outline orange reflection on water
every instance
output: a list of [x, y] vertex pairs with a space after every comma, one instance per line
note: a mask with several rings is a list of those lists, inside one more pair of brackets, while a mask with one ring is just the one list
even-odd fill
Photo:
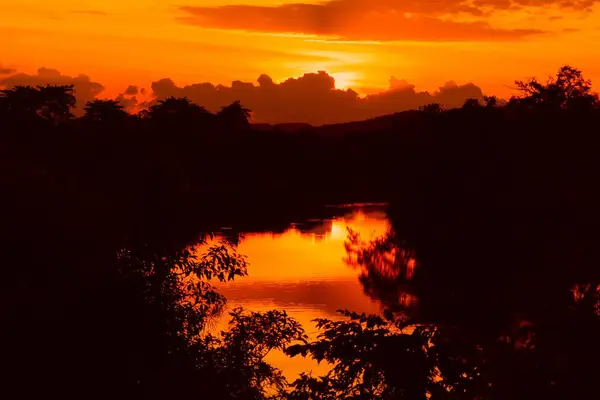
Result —
[[[245, 235], [238, 247], [238, 252], [247, 256], [250, 264], [248, 269], [249, 275], [232, 282], [218, 285], [218, 290], [228, 298], [228, 309], [240, 306], [250, 311], [266, 311], [272, 309], [283, 309], [300, 322], [312, 338], [316, 335], [316, 329], [311, 321], [316, 318], [337, 318], [337, 309], [347, 309], [358, 312], [375, 313], [380, 311], [380, 305], [365, 295], [358, 279], [359, 271], [349, 267], [344, 261], [346, 254], [345, 243], [349, 228], [358, 233], [365, 239], [375, 238], [384, 235], [390, 226], [383, 210], [351, 210], [345, 217], [322, 221], [312, 221], [309, 228], [294, 224], [282, 234], [264, 233]], [[316, 373], [321, 373], [325, 367], [299, 358], [290, 359], [280, 353], [273, 352], [268, 358], [275, 366], [281, 368], [289, 379], [295, 377], [302, 371], [312, 370]], [[227, 318], [222, 318], [213, 329], [220, 331], [227, 328]]]
[[385, 214], [380, 211], [368, 211], [356, 210], [345, 217], [332, 220], [324, 221], [309, 229], [301, 229], [293, 226], [282, 234], [267, 233], [246, 235], [238, 247], [239, 252], [247, 256], [251, 265], [249, 269], [249, 277], [243, 279], [244, 283], [259, 281], [272, 281], [285, 282], [302, 280], [347, 279], [356, 279], [356, 272], [346, 266], [343, 260], [346, 255], [344, 244], [348, 233], [348, 227], [366, 239], [384, 234], [388, 227], [388, 223]]

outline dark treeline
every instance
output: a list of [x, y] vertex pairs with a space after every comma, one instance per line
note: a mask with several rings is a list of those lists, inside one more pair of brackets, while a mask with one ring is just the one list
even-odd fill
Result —
[[[574, 68], [564, 66], [553, 80], [516, 82], [523, 95], [501, 105], [493, 98], [467, 101], [461, 109], [443, 110], [437, 105], [361, 123], [290, 131], [253, 129], [249, 122], [250, 110], [235, 102], [215, 115], [183, 98], [169, 98], [136, 115], [127, 114], [117, 102], [98, 100], [87, 104], [84, 117], [74, 118], [71, 112], [76, 102], [72, 87], [19, 87], [0, 91], [0, 184], [2, 188], [1, 248], [3, 257], [2, 308], [3, 391], [24, 399], [57, 393], [62, 397], [172, 398], [183, 395], [204, 398], [383, 399], [467, 399], [596, 398], [600, 325], [598, 312], [600, 199], [598, 188], [600, 105], [587, 80]], [[219, 337], [201, 334], [207, 323], [221, 312], [225, 299], [210, 286], [210, 279], [227, 280], [249, 273], [244, 257], [235, 252], [235, 236], [201, 255], [185, 250], [227, 225], [236, 233], [257, 229], [281, 230], [293, 219], [319, 215], [324, 204], [387, 200], [394, 229], [382, 240], [367, 244], [351, 233], [347, 246], [350, 264], [360, 269], [365, 292], [386, 306], [382, 317], [352, 315], [342, 322], [317, 321], [324, 335], [309, 343], [301, 327], [282, 312], [259, 314], [234, 311], [230, 330]], [[292, 356], [305, 355], [334, 364], [326, 377], [302, 376], [289, 387], [279, 372], [263, 360], [271, 349], [284, 349]]]

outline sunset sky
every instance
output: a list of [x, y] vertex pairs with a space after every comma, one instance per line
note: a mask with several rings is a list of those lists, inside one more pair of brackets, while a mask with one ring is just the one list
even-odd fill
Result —
[[132, 84], [145, 87], [162, 78], [170, 78], [179, 85], [203, 82], [229, 85], [234, 79], [254, 83], [260, 74], [266, 73], [276, 81], [326, 69], [336, 79], [337, 87], [352, 87], [360, 93], [369, 93], [388, 88], [391, 75], [406, 80], [421, 90], [434, 90], [450, 79], [460, 84], [474, 81], [486, 94], [509, 95], [512, 81], [532, 76], [545, 77], [554, 73], [561, 64], [570, 64], [582, 69], [587, 77], [600, 83], [600, 9], [594, 0], [437, 0], [433, 1], [363, 0], [338, 0], [300, 3], [283, 0], [57, 0], [0, 0], [0, 32], [2, 36], [0, 70], [33, 73], [40, 67], [53, 68], [68, 76], [84, 74], [105, 86], [104, 96], [116, 95]]

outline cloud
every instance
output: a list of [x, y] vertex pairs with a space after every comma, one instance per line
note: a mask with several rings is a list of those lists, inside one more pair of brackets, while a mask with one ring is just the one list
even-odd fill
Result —
[[140, 92], [139, 91], [138, 87], [134, 85], [129, 85], [131, 86], [128, 86], [124, 93], [126, 95], [136, 95]]
[[16, 71], [15, 69], [4, 67], [0, 64], [0, 75], [7, 75], [15, 73]]
[[16, 72], [16, 70], [11, 68], [6, 67], [5, 68], [1, 62], [0, 64], [0, 75], [7, 75], [12, 74]]
[[410, 89], [414, 89], [415, 86], [408, 83], [406, 80], [402, 79], [397, 79], [397, 78], [393, 76], [390, 78], [389, 89], [392, 90], [398, 90], [410, 88]]
[[598, 0], [474, 0], [472, 3], [474, 7], [481, 8], [485, 8], [485, 7], [496, 10], [516, 9], [528, 7], [535, 7], [542, 8], [552, 6], [565, 10], [582, 11], [588, 11], [594, 4], [598, 3]]
[[[266, 74], [260, 75], [255, 83], [237, 80], [232, 82], [230, 86], [213, 84], [208, 82], [179, 86], [171, 79], [167, 78], [153, 82], [149, 93], [143, 88], [131, 85], [115, 98], [129, 111], [134, 113], [153, 104], [158, 100], [170, 97], [187, 97], [194, 102], [205, 107], [212, 112], [217, 112], [224, 106], [238, 100], [253, 111], [254, 123], [283, 123], [287, 122], [308, 123], [315, 125], [361, 120], [411, 109], [415, 109], [422, 105], [436, 102], [448, 108], [461, 106], [467, 98], [482, 98], [483, 94], [480, 88], [471, 83], [459, 85], [451, 81], [442, 86], [436, 92], [416, 91], [415, 86], [404, 80], [392, 77], [387, 90], [361, 97], [356, 91], [336, 89], [334, 78], [324, 71], [320, 71], [276, 82]], [[93, 81], [86, 75], [71, 76], [65, 75], [54, 69], [40, 68], [35, 75], [20, 73], [0, 79], [0, 87], [11, 87], [19, 85], [75, 85], [78, 107], [74, 112], [80, 116], [86, 103], [98, 97], [104, 90], [104, 85]]]
[[19, 73], [0, 80], [0, 87], [6, 87], [8, 88], [21, 85], [27, 86], [28, 85], [33, 86], [50, 84], [55, 85], [74, 85], [77, 98], [77, 107], [75, 111], [80, 113], [86, 103], [95, 99], [105, 88], [102, 84], [92, 81], [88, 76], [83, 74], [73, 77], [61, 74], [58, 70], [45, 68], [39, 68], [36, 74], [31, 75], [24, 73]]
[[139, 102], [136, 96], [129, 96], [125, 94], [119, 94], [116, 98], [115, 100], [119, 102], [123, 106], [125, 110], [131, 113], [134, 113], [138, 111]]
[[[412, 0], [401, 2], [394, 0], [331, 0], [327, 2], [315, 4], [296, 3], [272, 6], [230, 5], [206, 7], [188, 6], [179, 7], [188, 15], [181, 20], [186, 23], [210, 28], [237, 29], [261, 32], [295, 33], [319, 35], [347, 40], [366, 40], [389, 41], [403, 40], [422, 41], [475, 41], [516, 40], [529, 35], [543, 33], [543, 31], [532, 29], [504, 29], [491, 27], [483, 18], [496, 10], [512, 7], [533, 6], [555, 3], [569, 8], [584, 7], [597, 0], [574, 0], [567, 3], [563, 0], [477, 0], [470, 2], [459, 0], [422, 1]], [[467, 15], [468, 19], [448, 19]]]
[[138, 97], [138, 95], [145, 96], [147, 92], [145, 88], [140, 88], [135, 85], [129, 85], [124, 92], [118, 95], [115, 99], [124, 106], [125, 110], [131, 113], [137, 113], [142, 109], [147, 108], [150, 104], [145, 101], [141, 101]]
[[309, 73], [297, 78], [291, 78], [279, 83], [274, 82], [267, 74], [260, 75], [256, 84], [249, 82], [235, 81], [229, 86], [200, 83], [180, 87], [171, 79], [163, 79], [152, 83], [152, 93], [156, 99], [163, 99], [171, 96], [178, 97], [186, 97], [213, 112], [237, 100], [253, 111], [254, 122], [261, 123], [305, 122], [317, 125], [360, 120], [416, 108], [422, 105], [437, 102], [448, 108], [461, 106], [467, 98], [482, 98], [483, 94], [480, 88], [473, 84], [459, 85], [450, 81], [434, 92], [417, 92], [414, 86], [403, 80], [392, 78], [388, 90], [361, 98], [356, 91], [335, 89], [335, 79], [324, 71]]
[[363, 99], [363, 107], [367, 110], [366, 114], [366, 118], [370, 118], [375, 116], [391, 114], [397, 112], [412, 109], [416, 109], [423, 105], [434, 103], [438, 103], [445, 108], [454, 108], [462, 106], [468, 98], [483, 99], [483, 94], [481, 89], [472, 83], [468, 83], [463, 85], [457, 85], [454, 81], [449, 81], [433, 93], [426, 91], [419, 92], [415, 90], [415, 86], [409, 84], [404, 80], [399, 80], [393, 77], [390, 81], [390, 88], [386, 91], [369, 95]]

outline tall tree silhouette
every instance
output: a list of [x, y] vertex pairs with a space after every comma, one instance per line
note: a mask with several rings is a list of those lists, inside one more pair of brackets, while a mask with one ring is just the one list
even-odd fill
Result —
[[46, 86], [38, 86], [41, 105], [39, 112], [42, 118], [53, 121], [57, 123], [64, 122], [75, 117], [71, 111], [76, 105], [76, 99], [74, 85], [59, 86], [55, 85], [48, 85]]
[[158, 103], [152, 106], [146, 111], [142, 113], [142, 115], [158, 123], [190, 123], [195, 121], [198, 123], [205, 122], [211, 119], [212, 114], [203, 107], [193, 103], [186, 97], [177, 98], [175, 97], [170, 97], [163, 100], [159, 100]]
[[122, 121], [130, 116], [124, 109], [124, 106], [117, 101], [113, 100], [93, 100], [95, 101], [88, 102], [84, 109], [85, 113], [83, 119], [91, 122], [102, 123], [111, 123], [124, 122]]
[[17, 86], [10, 89], [0, 91], [0, 110], [5, 117], [11, 116], [18, 119], [32, 118], [37, 117], [38, 100], [39, 94], [37, 89], [30, 86]]
[[76, 105], [76, 99], [74, 93], [74, 86], [70, 85], [64, 86], [49, 85], [36, 87], [28, 86], [17, 86], [13, 88], [0, 91], [0, 112], [5, 116], [9, 115], [14, 118], [21, 120], [28, 120], [32, 121], [38, 119], [49, 121], [55, 123], [63, 123], [74, 117], [71, 111]]
[[221, 124], [228, 129], [239, 130], [245, 130], [249, 129], [250, 125], [249, 121], [251, 114], [251, 110], [246, 108], [241, 105], [240, 101], [236, 101], [231, 104], [227, 106], [225, 106], [218, 112], [217, 116]]

